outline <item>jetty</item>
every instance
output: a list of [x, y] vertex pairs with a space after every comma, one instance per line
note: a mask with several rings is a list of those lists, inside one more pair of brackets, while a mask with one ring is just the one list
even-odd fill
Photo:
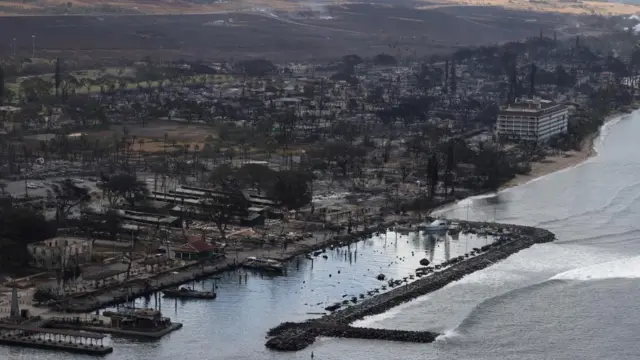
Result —
[[332, 324], [318, 323], [314, 326], [291, 328], [277, 336], [271, 337], [267, 342], [266, 346], [270, 348], [285, 351], [296, 351], [301, 350], [312, 344], [317, 336], [378, 340], [397, 341], [419, 343], [429, 343], [434, 341], [439, 334], [434, 332], [426, 331], [417, 331], [395, 330], [371, 328], [364, 328]]
[[[545, 243], [555, 240], [555, 235], [547, 230], [537, 228], [511, 225], [504, 225], [492, 224], [501, 228], [500, 232], [508, 235], [503, 236], [497, 241], [485, 247], [482, 253], [449, 265], [440, 271], [431, 273], [417, 280], [395, 288], [387, 292], [378, 295], [352, 306], [341, 309], [320, 318], [300, 323], [284, 323], [270, 330], [268, 334], [271, 338], [267, 341], [266, 346], [274, 350], [289, 351], [295, 351], [303, 349], [312, 344], [318, 335], [368, 339], [376, 339], [396, 341], [429, 342], [434, 341], [438, 334], [427, 331], [414, 331], [406, 332], [394, 330], [384, 331], [377, 329], [354, 328], [349, 326], [352, 322], [368, 316], [381, 313], [412, 299], [437, 290], [474, 272], [485, 268], [519, 251], [538, 243]], [[464, 227], [468, 229], [486, 227], [487, 223], [464, 222]]]

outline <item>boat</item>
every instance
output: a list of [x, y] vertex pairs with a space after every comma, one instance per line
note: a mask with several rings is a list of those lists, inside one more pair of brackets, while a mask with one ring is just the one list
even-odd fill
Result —
[[437, 219], [436, 220], [430, 223], [426, 223], [426, 222], [419, 225], [418, 226], [421, 230], [429, 232], [443, 232], [448, 230], [449, 229], [449, 225], [446, 220]]
[[284, 268], [283, 264], [277, 261], [272, 259], [264, 258], [248, 257], [246, 263], [245, 261], [244, 267], [252, 269], [267, 271], [274, 272], [283, 272]]
[[462, 230], [459, 225], [458, 223], [453, 223], [449, 225], [448, 229], [448, 233], [451, 235], [455, 235], [459, 234]]
[[212, 291], [199, 291], [194, 289], [182, 288], [174, 287], [176, 288], [172, 288], [163, 290], [164, 297], [168, 298], [193, 299], [215, 299], [218, 295]]

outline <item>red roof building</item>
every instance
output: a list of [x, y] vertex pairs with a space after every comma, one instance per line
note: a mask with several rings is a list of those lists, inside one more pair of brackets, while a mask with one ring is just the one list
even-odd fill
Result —
[[198, 260], [212, 257], [216, 252], [217, 248], [213, 245], [199, 238], [195, 240], [192, 240], [178, 247], [173, 249], [176, 258], [180, 259], [191, 260]]

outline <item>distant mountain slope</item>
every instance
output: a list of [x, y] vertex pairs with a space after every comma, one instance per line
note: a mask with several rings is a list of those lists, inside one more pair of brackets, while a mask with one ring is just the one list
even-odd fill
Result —
[[[318, 6], [318, 1], [303, 0], [299, 1], [281, 0], [110, 0], [106, 1], [92, 0], [0, 0], [0, 15], [22, 15], [69, 14], [73, 15], [92, 14], [191, 14], [217, 12], [233, 10], [243, 10], [260, 7], [282, 10], [291, 10], [302, 7]], [[639, 0], [626, 0], [619, 2], [564, 0], [418, 0], [373, 0], [366, 3], [386, 3], [395, 5], [412, 3], [419, 7], [432, 8], [455, 5], [488, 6], [502, 7], [509, 9], [578, 14], [594, 14], [611, 15], [640, 13]], [[336, 1], [321, 2], [327, 5], [334, 5], [348, 3], [357, 3], [357, 1]]]
[[[36, 51], [44, 57], [50, 56], [103, 58], [140, 58], [146, 55], [168, 58], [201, 58], [264, 57], [277, 60], [317, 58], [334, 58], [351, 53], [370, 56], [384, 52], [397, 56], [427, 55], [450, 50], [460, 45], [495, 43], [538, 35], [541, 30], [549, 34], [561, 21], [554, 21], [555, 15], [540, 16], [547, 21], [526, 22], [519, 19], [509, 20], [510, 12], [504, 11], [499, 19], [478, 19], [454, 15], [438, 10], [418, 10], [410, 8], [353, 4], [326, 8], [327, 16], [303, 18], [295, 14], [266, 12], [211, 14], [180, 16], [59, 16], [37, 17], [26, 16], [6, 17], [0, 19], [0, 27], [10, 31], [0, 31], [0, 43], [11, 44], [14, 37], [18, 55], [29, 56], [32, 50], [31, 34], [36, 35]], [[9, 54], [13, 49], [0, 46], [0, 56]]]

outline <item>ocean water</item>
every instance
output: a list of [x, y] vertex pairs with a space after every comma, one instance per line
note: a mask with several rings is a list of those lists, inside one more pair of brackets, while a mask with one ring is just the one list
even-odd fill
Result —
[[[158, 341], [141, 341], [113, 338], [114, 352], [106, 359], [309, 359], [312, 350], [316, 359], [488, 359], [640, 359], [640, 308], [636, 305], [640, 294], [640, 164], [640, 143], [635, 138], [640, 132], [640, 114], [635, 113], [606, 124], [596, 144], [598, 155], [580, 165], [496, 194], [466, 199], [441, 211], [446, 217], [475, 220], [492, 220], [545, 227], [557, 234], [558, 240], [553, 243], [536, 245], [488, 268], [470, 275], [435, 292], [381, 314], [356, 322], [358, 326], [440, 331], [443, 335], [433, 344], [411, 344], [380, 341], [321, 339], [308, 349], [295, 353], [276, 353], [263, 348], [265, 330], [283, 321], [293, 321], [309, 318], [329, 304], [380, 286], [375, 277], [380, 272], [396, 278], [410, 275], [421, 257], [445, 258], [447, 252], [464, 252], [473, 243], [491, 240], [481, 238], [435, 239], [420, 235], [397, 235], [391, 232], [351, 246], [327, 252], [327, 259], [302, 260], [290, 263], [288, 277], [268, 278], [249, 273], [240, 272], [222, 275], [217, 281], [219, 296], [215, 301], [163, 301], [162, 313], [184, 323], [185, 328]], [[83, 356], [34, 350], [0, 347], [0, 359], [77, 359]], [[211, 288], [210, 280], [193, 286]], [[139, 299], [137, 305], [145, 305], [145, 299]]]

